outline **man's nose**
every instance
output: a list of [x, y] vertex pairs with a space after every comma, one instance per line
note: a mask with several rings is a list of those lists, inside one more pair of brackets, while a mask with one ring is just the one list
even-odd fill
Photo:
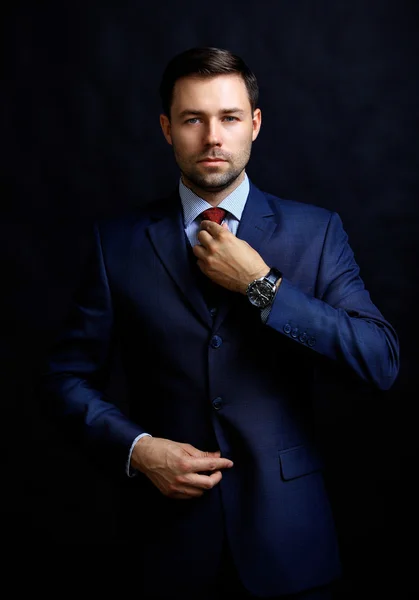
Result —
[[209, 121], [205, 129], [205, 140], [206, 144], [214, 146], [215, 145], [222, 145], [222, 139], [221, 128], [220, 123], [213, 121]]

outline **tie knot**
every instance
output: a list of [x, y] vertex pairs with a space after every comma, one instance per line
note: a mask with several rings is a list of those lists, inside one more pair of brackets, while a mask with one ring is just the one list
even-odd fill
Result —
[[225, 216], [226, 212], [223, 208], [214, 207], [209, 209], [205, 210], [201, 213], [201, 218], [204, 219], [221, 224]]

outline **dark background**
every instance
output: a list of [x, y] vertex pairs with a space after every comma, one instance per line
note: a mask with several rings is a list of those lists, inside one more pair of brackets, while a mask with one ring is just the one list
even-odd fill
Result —
[[[242, 56], [258, 76], [263, 123], [247, 172], [258, 187], [274, 194], [335, 209], [341, 216], [372, 299], [397, 330], [401, 345], [401, 373], [392, 390], [382, 393], [354, 383], [326, 382], [319, 413], [330, 458], [329, 483], [341, 540], [345, 571], [345, 591], [357, 598], [364, 585], [375, 593], [412, 591], [415, 578], [416, 504], [416, 375], [418, 359], [417, 293], [419, 158], [419, 3], [415, 0], [285, 1], [252, 3], [140, 2], [17, 2], [2, 8], [3, 82], [1, 229], [1, 317], [2, 437], [6, 465], [2, 472], [3, 538], [11, 548], [23, 548], [19, 563], [29, 550], [33, 559], [55, 554], [64, 545], [86, 550], [86, 546], [107, 547], [110, 562], [121, 557], [116, 545], [127, 541], [118, 519], [119, 487], [42, 416], [33, 388], [46, 352], [65, 314], [83, 268], [89, 245], [89, 229], [93, 220], [151, 200], [175, 187], [179, 175], [170, 149], [160, 132], [158, 87], [164, 66], [174, 54], [194, 45], [223, 46]], [[128, 504], [126, 510], [141, 518], [140, 512]]]

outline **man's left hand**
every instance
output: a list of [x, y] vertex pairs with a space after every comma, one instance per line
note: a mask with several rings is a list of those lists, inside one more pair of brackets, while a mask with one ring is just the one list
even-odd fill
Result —
[[255, 279], [265, 276], [269, 271], [269, 267], [258, 253], [245, 241], [238, 238], [230, 232], [225, 224], [221, 225], [204, 219], [201, 223], [201, 229], [197, 236], [200, 243], [193, 247], [193, 251], [198, 260], [198, 265], [202, 272], [214, 282], [231, 291], [245, 294], [248, 284]]

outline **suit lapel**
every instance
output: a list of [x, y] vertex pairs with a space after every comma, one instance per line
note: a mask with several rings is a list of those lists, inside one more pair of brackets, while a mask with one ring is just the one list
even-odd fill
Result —
[[[211, 328], [218, 328], [228, 313], [240, 296], [236, 294], [224, 295], [214, 322], [213, 322], [203, 296], [197, 284], [196, 277], [188, 254], [187, 241], [185, 236], [182, 209], [179, 195], [176, 190], [165, 203], [163, 208], [154, 216], [155, 220], [148, 228], [149, 236], [155, 250], [163, 264], [190, 306], [204, 323]], [[237, 237], [246, 241], [257, 251], [264, 255], [264, 250], [277, 226], [274, 214], [264, 194], [250, 182], [249, 195], [243, 212], [238, 230]]]
[[181, 203], [178, 193], [174, 193], [170, 200], [170, 205], [164, 216], [149, 226], [148, 230], [151, 242], [157, 254], [188, 303], [206, 325], [212, 328], [212, 320], [205, 302], [197, 284], [188, 253], [187, 240], [185, 236]]
[[[263, 252], [277, 226], [277, 222], [274, 217], [274, 214], [264, 194], [255, 186], [250, 181], [250, 188], [248, 198], [242, 215], [237, 233], [237, 237], [247, 242], [250, 246], [263, 255]], [[237, 293], [229, 296], [229, 300], [222, 302], [215, 321], [215, 327], [219, 327], [231, 308], [240, 297]]]
[[249, 195], [245, 206], [237, 233], [237, 237], [246, 241], [257, 251], [259, 252], [264, 245], [268, 242], [277, 225], [272, 208], [270, 206], [265, 196], [257, 187], [250, 183]]

